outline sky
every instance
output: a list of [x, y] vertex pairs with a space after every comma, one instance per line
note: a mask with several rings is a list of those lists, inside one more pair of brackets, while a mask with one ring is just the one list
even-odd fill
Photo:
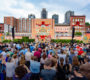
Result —
[[65, 19], [65, 15], [66, 11], [69, 11], [70, 10], [75, 12], [75, 15], [85, 15], [86, 17], [86, 22], [90, 22], [90, 0], [0, 0], [0, 23], [3, 23], [4, 21], [4, 16], [12, 16], [18, 18], [27, 18], [28, 16], [28, 14], [35, 14], [36, 18], [41, 18], [41, 12], [42, 8], [46, 8], [46, 9], [48, 12], [48, 18], [52, 18], [53, 13], [54, 14], [58, 14], [59, 16], [59, 23], [63, 23]]

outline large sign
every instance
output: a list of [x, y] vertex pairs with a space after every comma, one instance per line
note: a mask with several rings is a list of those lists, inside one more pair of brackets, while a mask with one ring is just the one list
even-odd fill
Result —
[[37, 35], [49, 35], [49, 34], [48, 30], [44, 28], [40, 28], [39, 30], [38, 28]]
[[1, 32], [0, 34], [0, 41], [1, 43], [4, 39], [5, 41], [5, 38], [3, 34]]
[[[53, 37], [54, 39], [54, 20], [52, 19], [32, 19], [32, 38], [35, 38], [36, 40], [37, 36], [48, 36], [50, 35], [52, 39]], [[45, 38], [46, 38], [47, 37], [45, 37]]]
[[90, 33], [86, 33], [83, 37], [83, 42], [86, 43], [90, 43]]

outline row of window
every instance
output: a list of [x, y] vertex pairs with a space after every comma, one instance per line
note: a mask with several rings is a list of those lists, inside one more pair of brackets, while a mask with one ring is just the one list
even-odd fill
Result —
[[63, 34], [59, 35], [56, 35], [56, 37], [67, 36], [72, 36], [69, 34]]
[[70, 30], [70, 28], [54, 28], [57, 30]]
[[[77, 23], [73, 22], [72, 25], [75, 25]], [[85, 24], [80, 22], [80, 25], [84, 25]]]
[[73, 22], [78, 21], [84, 21], [83, 17], [82, 19], [78, 18], [80, 19], [73, 19]]
[[75, 29], [84, 29], [84, 27], [82, 27], [76, 26]]
[[30, 36], [31, 38], [31, 34], [14, 34], [17, 36]]
[[66, 33], [67, 34], [69, 32], [56, 32], [56, 34], [65, 34]]

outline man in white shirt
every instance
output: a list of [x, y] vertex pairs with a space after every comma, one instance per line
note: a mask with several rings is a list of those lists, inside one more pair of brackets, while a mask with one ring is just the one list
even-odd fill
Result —
[[31, 53], [29, 47], [28, 50], [25, 55], [26, 65], [29, 69], [30, 68], [30, 64], [31, 56], [34, 54]]
[[25, 55], [25, 59], [26, 61], [30, 61], [31, 60], [32, 52], [31, 54], [29, 47], [28, 50]]

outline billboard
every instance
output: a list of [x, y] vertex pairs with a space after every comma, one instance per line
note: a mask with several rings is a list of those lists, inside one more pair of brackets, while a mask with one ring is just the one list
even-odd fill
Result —
[[0, 41], [1, 43], [4, 39], [5, 41], [5, 38], [3, 34], [1, 32], [0, 34]]
[[90, 43], [90, 33], [86, 33], [83, 37], [83, 42], [86, 43]]

